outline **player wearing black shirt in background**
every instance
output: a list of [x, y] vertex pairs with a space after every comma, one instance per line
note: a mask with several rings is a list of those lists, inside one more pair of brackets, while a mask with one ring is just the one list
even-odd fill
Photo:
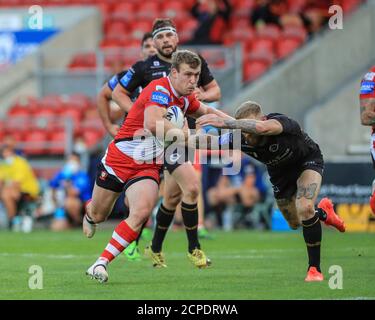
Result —
[[[198, 125], [211, 125], [218, 128], [229, 129], [241, 129], [241, 141], [237, 142], [242, 152], [253, 157], [266, 165], [273, 188], [277, 204], [292, 229], [297, 229], [301, 224], [308, 252], [309, 262], [308, 272], [305, 281], [323, 281], [323, 276], [320, 269], [320, 246], [322, 238], [322, 231], [320, 220], [324, 221], [326, 225], [332, 225], [340, 231], [345, 232], [344, 222], [336, 215], [331, 201], [327, 198], [323, 198], [315, 210], [315, 204], [321, 185], [324, 163], [319, 146], [304, 132], [296, 121], [282, 114], [276, 113], [264, 115], [259, 104], [250, 101], [244, 103], [236, 110], [235, 119], [224, 119], [214, 115], [206, 115], [197, 120]], [[236, 147], [235, 134], [231, 132], [218, 137], [207, 136], [206, 145], [197, 144], [199, 148], [209, 148], [215, 145], [219, 147], [232, 149]]]
[[[104, 85], [99, 93], [97, 97], [97, 102], [98, 112], [105, 128], [109, 134], [113, 137], [116, 135], [120, 127], [116, 122], [125, 116], [125, 111], [121, 109], [111, 107], [110, 102], [112, 99], [112, 92], [116, 86], [119, 80], [126, 74], [127, 70], [126, 70], [112, 76]], [[141, 55], [142, 59], [147, 59], [147, 58], [156, 54], [156, 49], [153, 44], [152, 33], [145, 33], [142, 39], [141, 46]], [[136, 89], [132, 95], [132, 99], [135, 100], [139, 93]]]

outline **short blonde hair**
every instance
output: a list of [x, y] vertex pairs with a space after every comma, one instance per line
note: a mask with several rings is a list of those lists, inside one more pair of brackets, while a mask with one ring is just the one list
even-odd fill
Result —
[[252, 101], [247, 101], [243, 103], [237, 108], [237, 109], [235, 113], [235, 119], [242, 119], [246, 118], [250, 116], [257, 116], [263, 113], [262, 112], [261, 106], [259, 103]]
[[195, 53], [191, 51], [187, 50], [178, 50], [172, 54], [172, 63], [171, 61], [172, 66], [171, 67], [177, 69], [175, 70], [180, 71], [179, 69], [180, 65], [184, 63], [188, 65], [192, 68], [195, 69], [199, 67], [201, 67], [201, 60], [199, 56]]

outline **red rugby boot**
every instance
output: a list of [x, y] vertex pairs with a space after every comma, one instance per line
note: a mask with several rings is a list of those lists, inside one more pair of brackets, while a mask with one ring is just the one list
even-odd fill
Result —
[[333, 226], [341, 232], [345, 232], [345, 225], [343, 219], [340, 218], [335, 212], [331, 200], [327, 198], [323, 198], [318, 204], [318, 208], [320, 208], [326, 212], [327, 216], [326, 220], [323, 222], [327, 225]]

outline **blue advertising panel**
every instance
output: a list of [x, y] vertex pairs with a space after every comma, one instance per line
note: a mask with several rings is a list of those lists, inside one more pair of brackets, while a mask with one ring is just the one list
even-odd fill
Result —
[[0, 32], [0, 69], [15, 63], [21, 59], [26, 55], [34, 51], [45, 41], [59, 32], [55, 29], [49, 29], [47, 30], [33, 30], [11, 31], [6, 31]]

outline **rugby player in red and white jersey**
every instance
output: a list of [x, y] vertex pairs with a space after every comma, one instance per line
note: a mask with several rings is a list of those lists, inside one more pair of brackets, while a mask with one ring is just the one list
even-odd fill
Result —
[[[360, 95], [360, 113], [361, 121], [362, 125], [368, 126], [372, 126], [371, 143], [370, 149], [374, 168], [375, 170], [375, 66], [374, 66], [366, 73], [361, 82]], [[373, 212], [375, 215], [375, 178], [372, 184], [372, 194], [370, 198], [370, 205]]]
[[[189, 132], [177, 128], [164, 118], [167, 107], [174, 105], [180, 107], [185, 113], [195, 118], [211, 113], [226, 117], [223, 113], [207, 106], [198, 101], [193, 93], [196, 88], [201, 68], [201, 61], [198, 55], [186, 50], [173, 53], [171, 72], [169, 76], [153, 81], [143, 90], [131, 109], [125, 121], [115, 138], [109, 145], [99, 167], [91, 201], [87, 206], [87, 211], [83, 221], [83, 230], [86, 236], [90, 238], [94, 235], [97, 224], [106, 220], [121, 192], [125, 190], [129, 208], [129, 216], [116, 227], [108, 244], [101, 255], [93, 265], [85, 273], [101, 282], [106, 282], [108, 278], [107, 265], [126, 248], [130, 243], [136, 239], [143, 223], [148, 219], [157, 201], [158, 195], [159, 173], [163, 163], [157, 160], [164, 158], [164, 147], [156, 137], [157, 127], [161, 122], [165, 135], [174, 130], [187, 138]], [[183, 188], [182, 201], [186, 208], [196, 207], [197, 194]], [[180, 177], [180, 181], [185, 181], [184, 186], [190, 186], [185, 182], [191, 178], [191, 173], [186, 172]], [[206, 259], [204, 253], [199, 249], [200, 254]]]

